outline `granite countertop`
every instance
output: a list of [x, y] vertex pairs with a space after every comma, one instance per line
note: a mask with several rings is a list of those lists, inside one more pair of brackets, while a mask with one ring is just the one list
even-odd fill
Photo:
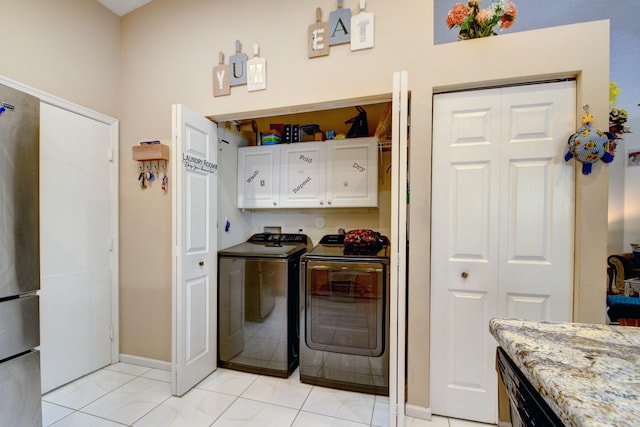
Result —
[[498, 343], [535, 387], [566, 426], [640, 426], [640, 327], [632, 327], [571, 323], [540, 322], [504, 319], [492, 319], [488, 328]]

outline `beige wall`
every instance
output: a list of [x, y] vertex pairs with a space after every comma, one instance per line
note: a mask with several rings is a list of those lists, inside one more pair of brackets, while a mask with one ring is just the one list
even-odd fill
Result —
[[[429, 271], [431, 99], [434, 90], [530, 80], [549, 75], [574, 75], [578, 77], [578, 118], [581, 103], [589, 103], [599, 126], [605, 125], [608, 107], [609, 26], [606, 21], [513, 34], [487, 39], [433, 46], [432, 1], [404, 0], [394, 2], [370, 0], [366, 7], [376, 14], [376, 48], [352, 53], [347, 45], [332, 47], [329, 57], [307, 59], [306, 27], [314, 21], [316, 5], [326, 13], [336, 7], [334, 0], [319, 0], [312, 5], [293, 0], [263, 3], [247, 0], [229, 2], [156, 0], [120, 20], [98, 4], [84, 0], [33, 0], [18, 2], [0, 0], [3, 16], [3, 32], [12, 36], [4, 41], [1, 75], [121, 119], [121, 231], [121, 352], [165, 361], [171, 358], [170, 200], [157, 189], [140, 191], [130, 147], [144, 139], [170, 138], [171, 103], [182, 103], [207, 116], [389, 93], [392, 71], [408, 69], [412, 96], [411, 159], [411, 249], [409, 262], [408, 403], [425, 408], [429, 406], [428, 389]], [[606, 245], [607, 167], [600, 164], [588, 178], [578, 174], [575, 321], [603, 322], [604, 272], [602, 266]], [[231, 96], [213, 99], [211, 68], [217, 64], [218, 50], [232, 55], [236, 37], [242, 41], [246, 53], [256, 41], [268, 63], [267, 91], [247, 93], [245, 87], [233, 88]], [[356, 1], [345, 4], [356, 10]]]
[[[336, 7], [335, 1], [324, 0], [311, 6], [298, 1], [260, 2], [241, 0], [230, 2], [156, 0], [122, 19], [122, 48], [121, 157], [121, 323], [121, 352], [163, 360], [170, 360], [171, 343], [170, 198], [157, 191], [141, 191], [136, 184], [137, 169], [130, 157], [130, 147], [145, 139], [168, 138], [171, 134], [171, 103], [182, 103], [204, 115], [217, 115], [391, 93], [392, 72], [407, 66], [393, 63], [405, 57], [411, 59], [415, 53], [407, 49], [402, 57], [397, 54], [399, 46], [426, 46], [427, 28], [423, 20], [431, 6], [417, 1], [410, 1], [412, 12], [407, 13], [389, 2], [369, 2], [367, 7], [376, 12], [376, 49], [351, 52], [348, 45], [333, 47], [330, 56], [311, 60], [307, 59], [307, 26], [315, 21], [315, 7], [320, 6], [327, 12]], [[231, 96], [214, 98], [212, 94], [212, 69], [218, 62], [218, 51], [223, 50], [227, 57], [234, 53], [236, 38], [241, 40], [244, 52], [251, 54], [252, 44], [259, 43], [262, 56], [267, 60], [267, 91], [248, 93], [245, 86], [233, 87]], [[410, 32], [389, 30], [402, 21], [416, 30]]]
[[[316, 5], [326, 14], [336, 7], [334, 0], [319, 0], [312, 5], [293, 0], [263, 3], [247, 0], [229, 2], [156, 0], [122, 19], [121, 186], [121, 238], [122, 352], [163, 360], [170, 360], [170, 199], [157, 192], [140, 192], [135, 181], [135, 164], [130, 161], [130, 147], [140, 140], [170, 136], [170, 104], [180, 102], [205, 115], [213, 116], [389, 93], [392, 71], [407, 69], [412, 97], [410, 177], [411, 181], [409, 285], [408, 366], [408, 403], [424, 408], [429, 407], [428, 388], [429, 272], [431, 101], [434, 90], [533, 80], [551, 76], [569, 75], [578, 77], [578, 103], [575, 116], [581, 116], [581, 103], [589, 103], [599, 125], [607, 125], [608, 91], [609, 26], [606, 21], [504, 35], [495, 38], [433, 46], [433, 2], [418, 0], [385, 1], [370, 0], [366, 8], [375, 13], [376, 37], [374, 49], [351, 52], [348, 45], [332, 47], [328, 57], [307, 59], [306, 29], [314, 20]], [[577, 248], [575, 321], [603, 322], [604, 270], [601, 265], [606, 249], [607, 168], [599, 164], [590, 177], [577, 176]], [[250, 53], [252, 43], [258, 42], [267, 61], [267, 91], [247, 93], [245, 86], [234, 87], [229, 97], [212, 97], [212, 68], [217, 64], [218, 50], [232, 55], [236, 37], [243, 42], [243, 51]], [[139, 254], [143, 242], [154, 250]], [[345, 6], [356, 10], [356, 2], [347, 2]]]
[[[428, 55], [438, 59], [438, 67], [432, 67], [424, 79], [427, 83], [422, 94], [416, 87], [416, 73], [410, 73], [412, 94], [411, 163], [411, 233], [409, 269], [409, 324], [407, 378], [409, 403], [428, 407], [428, 363], [425, 358], [429, 351], [427, 335], [430, 320], [427, 315], [421, 315], [421, 307], [428, 306], [429, 286], [422, 277], [428, 277], [428, 244], [429, 230], [429, 197], [430, 175], [430, 166], [431, 94], [444, 89], [465, 88], [537, 80], [541, 78], [572, 75], [577, 77], [577, 94], [576, 117], [579, 124], [583, 104], [588, 103], [599, 127], [606, 127], [608, 123], [609, 35], [608, 20], [506, 35], [487, 40], [476, 40], [435, 46]], [[577, 173], [576, 196], [576, 249], [575, 268], [574, 321], [604, 323], [604, 311], [606, 271], [603, 265], [606, 257], [608, 168], [602, 163], [595, 167], [594, 174], [587, 176]], [[589, 46], [589, 55], [582, 55], [576, 46]], [[435, 323], [442, 319], [430, 319]]]
[[120, 19], [97, 2], [84, 0], [0, 0], [0, 18], [2, 33], [2, 58], [0, 62], [0, 75], [72, 102], [113, 117], [117, 117], [120, 39]]

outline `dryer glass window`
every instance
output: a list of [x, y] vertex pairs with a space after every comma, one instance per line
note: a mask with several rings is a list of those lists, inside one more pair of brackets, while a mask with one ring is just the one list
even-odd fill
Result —
[[380, 263], [341, 262], [335, 261], [323, 262], [309, 261], [306, 270], [306, 342], [310, 349], [341, 353], [379, 357], [384, 351], [385, 306], [386, 300], [385, 266]]

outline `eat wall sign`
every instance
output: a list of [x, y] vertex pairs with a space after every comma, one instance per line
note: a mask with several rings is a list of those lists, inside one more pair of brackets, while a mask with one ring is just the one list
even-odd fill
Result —
[[330, 12], [328, 22], [322, 22], [322, 12], [321, 8], [316, 8], [316, 22], [308, 27], [308, 57], [311, 58], [329, 55], [329, 46], [341, 44], [350, 43], [352, 51], [374, 47], [374, 17], [373, 13], [365, 12], [366, 0], [359, 0], [360, 6], [360, 13], [354, 16], [351, 13], [351, 9], [343, 9], [343, 0], [338, 0], [338, 10]]

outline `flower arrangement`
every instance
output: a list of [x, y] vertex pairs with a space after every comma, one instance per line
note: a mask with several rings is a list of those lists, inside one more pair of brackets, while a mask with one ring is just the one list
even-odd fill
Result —
[[446, 21], [449, 29], [460, 27], [458, 38], [461, 40], [492, 36], [497, 34], [494, 30], [495, 25], [499, 25], [500, 30], [510, 28], [514, 23], [518, 13], [515, 5], [512, 1], [502, 0], [496, 0], [487, 9], [480, 9], [479, 3], [483, 0], [468, 0], [467, 5], [457, 2], [449, 12]]
[[617, 103], [617, 96], [622, 93], [618, 86], [615, 82], [610, 82], [609, 93], [610, 110], [609, 117], [609, 131], [613, 136], [609, 144], [610, 151], [615, 152], [618, 143], [622, 141], [622, 134], [632, 132], [626, 123], [628, 118], [628, 112], [624, 109], [619, 109], [614, 107]]
[[614, 135], [615, 139], [622, 139], [621, 136], [624, 133], [629, 133], [630, 131], [626, 124], [628, 117], [628, 112], [623, 109], [611, 108], [609, 118], [609, 124], [610, 130]]

